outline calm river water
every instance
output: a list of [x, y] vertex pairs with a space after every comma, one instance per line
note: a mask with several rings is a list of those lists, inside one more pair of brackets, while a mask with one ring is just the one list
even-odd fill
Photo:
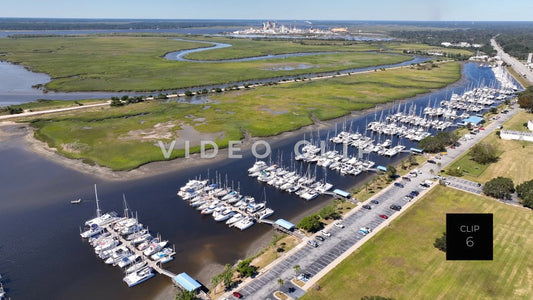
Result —
[[[0, 272], [5, 278], [8, 295], [15, 299], [148, 299], [164, 286], [170, 284], [169, 279], [160, 275], [134, 288], [128, 288], [122, 281], [122, 272], [117, 268], [108, 266], [96, 257], [92, 248], [79, 237], [79, 227], [87, 219], [95, 215], [95, 201], [88, 200], [79, 205], [71, 205], [69, 201], [76, 198], [93, 199], [93, 184], [97, 183], [103, 211], [115, 210], [122, 212], [122, 192], [126, 195], [131, 210], [137, 211], [140, 221], [149, 227], [152, 232], [158, 232], [176, 246], [177, 254], [175, 260], [168, 264], [167, 268], [175, 273], [186, 272], [208, 284], [205, 273], [200, 272], [203, 267], [235, 262], [247, 254], [250, 246], [262, 236], [272, 234], [272, 230], [266, 225], [258, 224], [243, 232], [232, 229], [214, 221], [211, 217], [203, 217], [176, 196], [177, 189], [189, 179], [201, 175], [205, 178], [208, 168], [212, 177], [216, 171], [223, 175], [227, 174], [229, 181], [239, 182], [243, 193], [262, 199], [264, 185], [247, 176], [246, 171], [255, 161], [246, 151], [243, 158], [238, 160], [230, 159], [208, 165], [138, 180], [119, 182], [108, 182], [78, 172], [49, 161], [24, 149], [20, 134], [0, 143], [0, 180], [2, 192], [0, 199]], [[271, 218], [283, 218], [296, 222], [301, 216], [326, 204], [330, 199], [322, 196], [308, 203], [294, 196], [266, 187], [268, 204], [277, 211]], [[452, 86], [412, 100], [420, 110], [429, 102], [449, 98], [452, 92], [461, 92], [466, 88], [495, 81], [490, 68], [481, 68], [475, 64], [467, 63], [464, 68], [462, 81]], [[296, 136], [271, 143], [274, 160], [283, 155], [285, 165], [289, 165], [293, 144], [303, 136]], [[346, 188], [362, 181], [366, 175], [344, 177], [330, 171], [327, 176], [329, 182], [334, 183], [336, 188]], [[363, 129], [366, 123], [381, 115], [381, 110], [336, 124], [339, 129], [345, 124]], [[382, 165], [386, 165], [402, 157], [398, 156], [391, 159], [370, 155], [371, 159]], [[333, 135], [335, 126], [328, 130], [322, 130], [319, 135], [323, 139]], [[412, 142], [402, 141], [407, 147], [416, 146]], [[323, 176], [323, 171], [321, 167], [317, 171], [319, 177]], [[0, 88], [7, 88], [4, 81], [0, 81]], [[297, 168], [308, 168], [297, 163]]]

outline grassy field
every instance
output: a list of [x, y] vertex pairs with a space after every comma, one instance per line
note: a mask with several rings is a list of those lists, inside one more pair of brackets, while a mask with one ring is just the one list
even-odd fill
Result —
[[[413, 96], [446, 85], [460, 78], [460, 66], [456, 63], [447, 63], [431, 70], [421, 70], [406, 68], [319, 80], [291, 83], [230, 92], [210, 97], [213, 102], [208, 104], [163, 103], [155, 101], [129, 105], [124, 107], [91, 109], [87, 112], [65, 113], [34, 122], [33, 126], [37, 128], [36, 137], [46, 142], [67, 157], [78, 158], [117, 170], [128, 170], [152, 161], [165, 160], [156, 141], [170, 142], [175, 139], [179, 140], [201, 138], [205, 140], [213, 140], [221, 147], [227, 147], [229, 140], [241, 140], [246, 132], [253, 136], [272, 136], [282, 132], [294, 130], [313, 123], [315, 119], [325, 120], [347, 114], [351, 111], [374, 107], [377, 104]], [[172, 152], [171, 158], [184, 156], [183, 145]], [[199, 152], [199, 147], [191, 140], [191, 153]]]
[[[351, 255], [319, 281], [320, 290], [312, 289], [301, 299], [359, 299], [363, 296], [377, 295], [399, 299], [531, 299], [533, 295], [533, 262], [530, 258], [533, 254], [533, 216], [529, 210], [504, 204], [484, 197], [474, 195], [449, 188], [438, 186], [402, 216]], [[467, 212], [478, 213], [482, 212], [494, 214], [494, 261], [446, 261], [445, 254], [433, 247], [433, 241], [445, 231], [446, 213], [465, 213]]]
[[[481, 141], [496, 146], [500, 154], [498, 161], [491, 164], [483, 165], [472, 161], [467, 153], [460, 157], [446, 169], [458, 168], [465, 170], [463, 178], [483, 183], [499, 176], [512, 178], [515, 184], [533, 179], [533, 162], [529, 159], [519, 159], [533, 157], [533, 144], [528, 142], [523, 141], [501, 140], [494, 132]], [[533, 114], [521, 111], [503, 125], [503, 129], [527, 131], [527, 127], [523, 125], [533, 118]]]
[[[175, 37], [161, 36], [122, 36], [118, 35], [98, 36], [81, 36], [14, 38], [5, 38], [0, 45], [0, 59], [24, 65], [35, 71], [47, 73], [54, 79], [45, 86], [50, 90], [73, 91], [156, 91], [213, 84], [217, 84], [287, 75], [303, 74], [397, 63], [411, 59], [407, 56], [376, 53], [360, 52], [375, 48], [366, 44], [340, 46], [334, 41], [330, 46], [326, 40], [323, 45], [308, 44], [289, 41], [261, 41], [220, 38], [216, 38], [217, 41], [235, 44], [234, 47], [190, 54], [194, 58], [217, 59], [294, 52], [341, 51], [337, 53], [245, 62], [205, 63], [172, 61], [162, 58], [166, 53], [183, 49], [206, 47], [206, 43], [200, 43], [176, 40]], [[284, 70], [288, 65], [293, 70]]]

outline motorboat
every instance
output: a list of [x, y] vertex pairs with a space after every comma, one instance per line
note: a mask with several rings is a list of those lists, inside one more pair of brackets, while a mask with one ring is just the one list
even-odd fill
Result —
[[245, 217], [240, 213], [238, 213], [234, 215], [233, 216], [225, 222], [227, 223], [225, 224], [229, 225], [233, 224], [239, 221], [243, 218]]
[[244, 230], [252, 226], [255, 222], [253, 218], [251, 217], [247, 217], [235, 223], [234, 226], [240, 229], [240, 230]]
[[150, 258], [154, 261], [158, 261], [162, 259], [163, 257], [168, 256], [175, 254], [175, 253], [172, 248], [166, 247], [168, 248], [164, 248], [160, 251], [150, 256]]
[[161, 250], [168, 242], [169, 241], [164, 241], [160, 242], [152, 242], [148, 248], [144, 250], [143, 254], [146, 256], [150, 256]]
[[128, 274], [135, 272], [143, 268], [147, 265], [147, 262], [145, 261], [141, 261], [132, 265], [125, 270], [125, 273]]
[[80, 233], [80, 236], [83, 238], [89, 238], [98, 234], [102, 233], [104, 230], [103, 228], [95, 224], [93, 224], [89, 229], [85, 231]]
[[128, 286], [129, 287], [131, 287], [143, 282], [149, 279], [155, 275], [152, 271], [152, 267], [146, 267], [140, 270], [129, 274], [124, 277], [123, 280]]

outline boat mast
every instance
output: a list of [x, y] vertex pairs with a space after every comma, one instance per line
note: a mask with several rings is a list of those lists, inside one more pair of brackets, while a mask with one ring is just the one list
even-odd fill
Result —
[[99, 201], [97, 193], [97, 188], [95, 183], [94, 187], [95, 191], [95, 196], [97, 209], [96, 210], [97, 217], [101, 217], [101, 211], [99, 207]]

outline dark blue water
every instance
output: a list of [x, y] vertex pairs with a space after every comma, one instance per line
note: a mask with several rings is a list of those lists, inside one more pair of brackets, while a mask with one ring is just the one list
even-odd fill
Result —
[[[37, 299], [42, 298], [65, 299], [147, 299], [163, 286], [168, 285], [170, 280], [160, 275], [134, 288], [127, 288], [122, 281], [121, 270], [106, 265], [97, 259], [91, 247], [79, 237], [79, 227], [85, 220], [95, 215], [94, 201], [86, 201], [79, 205], [71, 205], [69, 201], [76, 198], [93, 199], [93, 184], [97, 183], [102, 210], [122, 210], [122, 192], [125, 194], [131, 209], [138, 212], [141, 222], [149, 226], [151, 231], [158, 232], [176, 246], [177, 254], [175, 260], [168, 264], [168, 269], [176, 273], [185, 271], [207, 284], [208, 278], [201, 273], [202, 268], [214, 264], [233, 263], [246, 255], [249, 246], [261, 236], [272, 231], [267, 225], [257, 224], [243, 232], [231, 229], [207, 216], [202, 216], [176, 196], [176, 190], [190, 179], [199, 175], [206, 177], [208, 170], [212, 178], [216, 172], [228, 177], [229, 183], [239, 181], [243, 193], [261, 199], [265, 185], [248, 176], [246, 171], [255, 160], [248, 151], [244, 151], [244, 157], [238, 160], [230, 159], [219, 162], [143, 179], [120, 182], [104, 181], [61, 166], [23, 149], [24, 143], [20, 137], [12, 137], [0, 143], [0, 180], [2, 191], [0, 203], [0, 272], [6, 277], [8, 293], [13, 299]], [[296, 222], [310, 210], [315, 210], [329, 201], [328, 197], [319, 197], [309, 202], [266, 186], [266, 193], [269, 205], [277, 211], [271, 218], [283, 218]], [[421, 110], [428, 102], [448, 98], [452, 92], [460, 92], [477, 84], [493, 82], [494, 78], [489, 68], [480, 68], [474, 64], [466, 64], [464, 68], [464, 80], [454, 86], [411, 100]], [[303, 134], [271, 143], [273, 160], [283, 157], [284, 164], [289, 165], [292, 150], [295, 142], [303, 138]], [[334, 183], [336, 188], [347, 188], [361, 182], [370, 175], [342, 176], [330, 171], [327, 176], [329, 182]], [[361, 129], [376, 116], [380, 116], [381, 110], [366, 115], [336, 123], [339, 130], [344, 123]], [[392, 163], [403, 157], [384, 158], [371, 155], [370, 159], [375, 160], [383, 166]], [[315, 138], [331, 137], [335, 129], [333, 124], [330, 129], [314, 133]], [[296, 168], [306, 170], [308, 165], [297, 163]], [[318, 167], [317, 172], [319, 177], [323, 176], [324, 169]], [[416, 144], [406, 141], [401, 142], [408, 147]], [[168, 164], [175, 164], [183, 162], [172, 161]], [[355, 149], [350, 149], [351, 153], [355, 155]]]

